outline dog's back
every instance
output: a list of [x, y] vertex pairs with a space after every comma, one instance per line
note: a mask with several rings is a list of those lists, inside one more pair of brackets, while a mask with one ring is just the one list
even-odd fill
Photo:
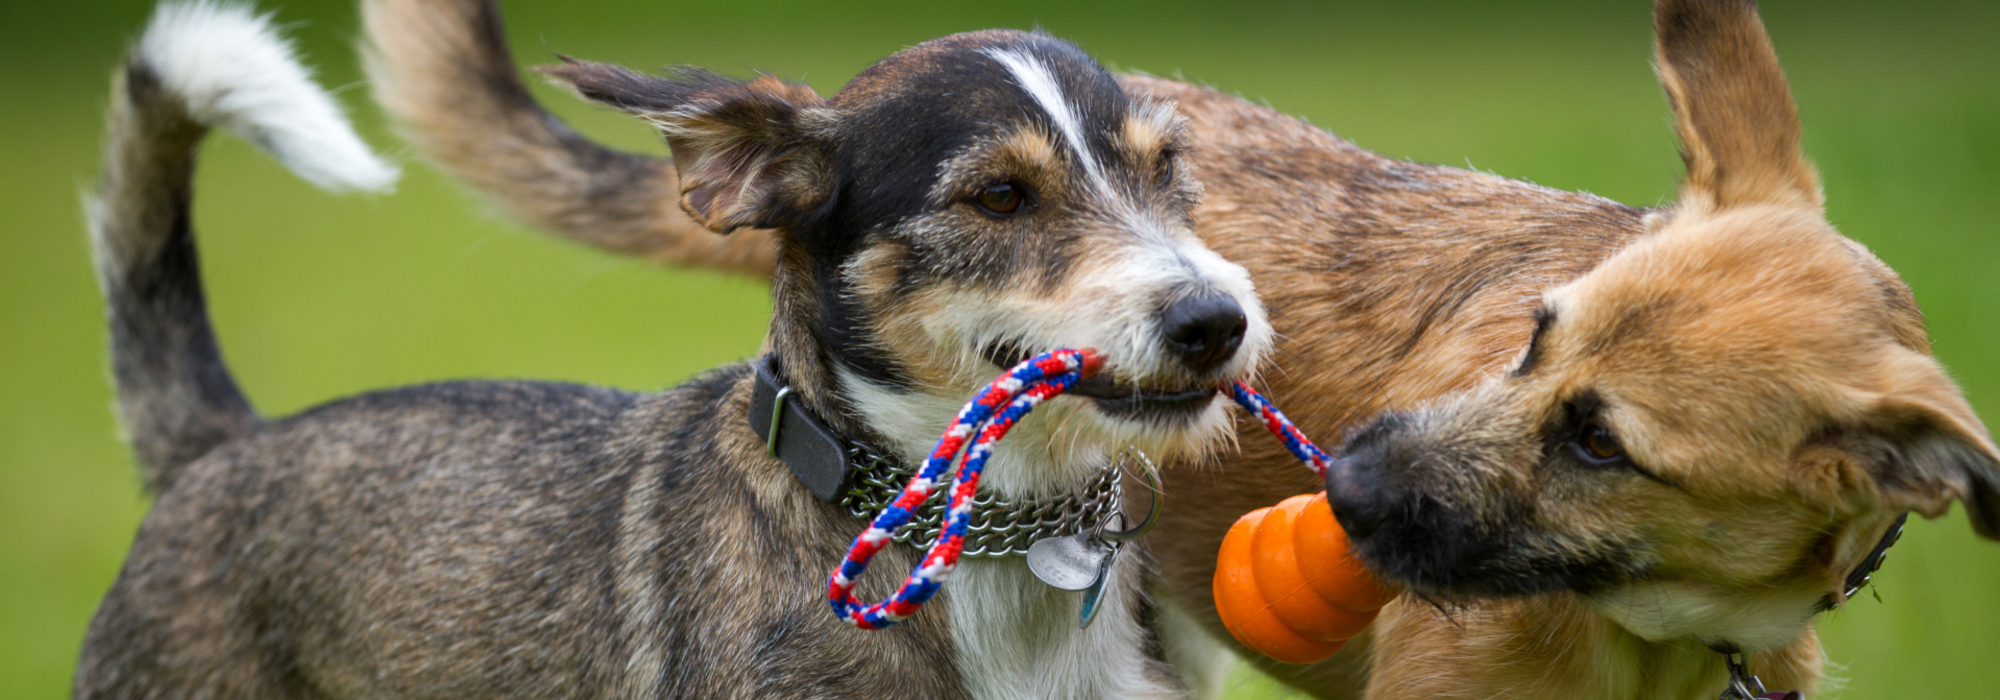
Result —
[[163, 691], [218, 691], [250, 697], [462, 696], [485, 697], [751, 696], [772, 688], [867, 687], [866, 665], [929, 669], [874, 677], [873, 697], [950, 697], [956, 694], [949, 645], [921, 621], [907, 634], [863, 637], [841, 629], [818, 600], [823, 563], [840, 557], [838, 541], [805, 542], [772, 535], [778, 529], [836, 530], [845, 524], [797, 500], [788, 473], [748, 474], [735, 467], [762, 445], [720, 438], [743, 408], [745, 367], [716, 371], [662, 394], [643, 396], [592, 387], [541, 383], [448, 383], [386, 391], [339, 401], [264, 426], [190, 463], [143, 523], [124, 570], [93, 621], [78, 677], [78, 697], [123, 697]]
[[[604, 553], [618, 542], [617, 486], [630, 483], [637, 460], [615, 465], [602, 457], [603, 445], [635, 408], [636, 396], [564, 384], [435, 384], [367, 395], [322, 406], [224, 443], [182, 468], [143, 523], [127, 563], [93, 621], [78, 678], [79, 697], [119, 697], [169, 689], [187, 694], [226, 689], [246, 697], [368, 690], [373, 673], [352, 662], [414, 666], [396, 677], [432, 678], [447, 674], [491, 684], [486, 687], [451, 686], [459, 694], [485, 695], [529, 681], [572, 687], [602, 685], [604, 671], [564, 644], [516, 646], [515, 642], [579, 624], [617, 625], [593, 571], [553, 565], [542, 555], [553, 550]], [[420, 578], [433, 594], [422, 601], [380, 593]], [[304, 596], [268, 595], [271, 586], [307, 591]], [[578, 507], [593, 502], [614, 505], [606, 510]]]

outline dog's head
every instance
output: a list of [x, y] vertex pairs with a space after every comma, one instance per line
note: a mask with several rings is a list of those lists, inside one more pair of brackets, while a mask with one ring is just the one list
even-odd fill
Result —
[[831, 100], [768, 76], [743, 83], [688, 69], [666, 79], [575, 60], [544, 70], [589, 98], [642, 116], [663, 130], [682, 180], [683, 208], [714, 231], [766, 226], [782, 233], [772, 341], [809, 400], [854, 411], [880, 436], [923, 450], [971, 392], [1028, 354], [1064, 346], [1096, 348], [1108, 358], [1108, 369], [1045, 409], [1070, 437], [1049, 443], [1097, 451], [1127, 441], [1168, 452], [1203, 445], [1225, 433], [1219, 383], [1246, 376], [1269, 343], [1270, 330], [1246, 272], [1203, 246], [1192, 232], [1191, 211], [1201, 190], [1181, 158], [1185, 129], [1172, 106], [1128, 96], [1107, 71], [1075, 47], [1042, 34], [990, 30], [942, 38], [905, 50], [862, 72]]
[[1930, 355], [1920, 315], [1901, 281], [1862, 247], [1839, 236], [1823, 217], [1816, 174], [1800, 153], [1794, 105], [1751, 1], [1668, 1], [1657, 10], [1658, 67], [1675, 111], [1689, 171], [1678, 207], [1649, 218], [1647, 232], [1586, 275], [1543, 295], [1530, 344], [1508, 374], [1427, 409], [1389, 415], [1353, 434], [1329, 482], [1329, 497], [1366, 561], [1390, 577], [1436, 598], [1574, 591], [1600, 612], [1647, 639], [1689, 637], [1765, 649], [1796, 639], [1818, 607], [1842, 601], [1842, 583], [1904, 510], [1935, 517], [1961, 500], [1980, 535], [2000, 538], [2000, 452], [1955, 385]]

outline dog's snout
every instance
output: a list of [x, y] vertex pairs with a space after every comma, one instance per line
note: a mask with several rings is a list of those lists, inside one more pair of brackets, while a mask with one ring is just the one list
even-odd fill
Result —
[[1247, 317], [1241, 305], [1232, 296], [1213, 294], [1182, 299], [1170, 305], [1162, 315], [1162, 329], [1166, 346], [1191, 369], [1197, 372], [1207, 371], [1229, 360], [1241, 346], [1247, 329]]

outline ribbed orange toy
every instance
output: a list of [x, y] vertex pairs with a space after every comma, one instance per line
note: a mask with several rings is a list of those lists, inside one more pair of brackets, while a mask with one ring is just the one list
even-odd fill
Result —
[[1299, 664], [1318, 662], [1337, 652], [1345, 641], [1365, 629], [1395, 594], [1348, 554], [1348, 541], [1322, 493], [1312, 496], [1300, 495], [1241, 517], [1228, 532], [1220, 550], [1213, 588], [1219, 614], [1226, 627], [1242, 644], [1279, 660]]

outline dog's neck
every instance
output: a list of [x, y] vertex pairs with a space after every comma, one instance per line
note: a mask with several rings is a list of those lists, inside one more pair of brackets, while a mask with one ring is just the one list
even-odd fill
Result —
[[826, 337], [824, 318], [835, 310], [825, 308], [821, 286], [838, 280], [819, 280], [821, 274], [838, 274], [815, 264], [808, 252], [788, 235], [780, 235], [779, 239], [779, 263], [772, 280], [774, 309], [767, 341], [768, 349], [777, 356], [780, 368], [792, 390], [790, 399], [810, 411], [837, 433], [866, 442], [870, 434], [836, 387], [836, 373], [840, 360], [829, 351], [836, 346], [836, 339]]
[[[1811, 696], [1822, 674], [1822, 659], [1811, 616], [1843, 601], [1866, 584], [1900, 534], [1904, 516], [1897, 516], [1864, 557], [1838, 581], [1837, 595], [1823, 602], [1807, 604], [1825, 584], [1802, 577], [1792, 589], [1780, 585], [1763, 591], [1767, 599], [1733, 592], [1702, 605], [1682, 606], [1706, 622], [1658, 620], [1630, 614], [1631, 610], [1654, 610], [1666, 617], [1674, 614], [1659, 601], [1687, 599], [1687, 591], [1632, 588], [1622, 593], [1629, 601], [1586, 600], [1571, 593], [1550, 594], [1457, 613], [1506, 618], [1505, 624], [1486, 626], [1481, 634], [1454, 623], [1456, 648], [1478, 658], [1541, 659], [1541, 664], [1469, 664], [1494, 667], [1490, 673], [1520, 678], [1459, 678], [1445, 682], [1471, 682], [1473, 687], [1497, 687], [1492, 682], [1514, 683], [1538, 696], [1609, 698], [1712, 698], [1732, 680], [1725, 651], [1735, 649], [1738, 642], [1753, 641], [1764, 651], [1745, 655], [1746, 671], [1772, 690], [1799, 690]], [[1712, 640], [1661, 631], [1693, 624], [1718, 636]], [[1392, 651], [1374, 656], [1386, 664], [1399, 657]], [[1610, 603], [1625, 611], [1614, 616], [1600, 610]], [[1449, 688], [1427, 689], [1444, 696]]]

